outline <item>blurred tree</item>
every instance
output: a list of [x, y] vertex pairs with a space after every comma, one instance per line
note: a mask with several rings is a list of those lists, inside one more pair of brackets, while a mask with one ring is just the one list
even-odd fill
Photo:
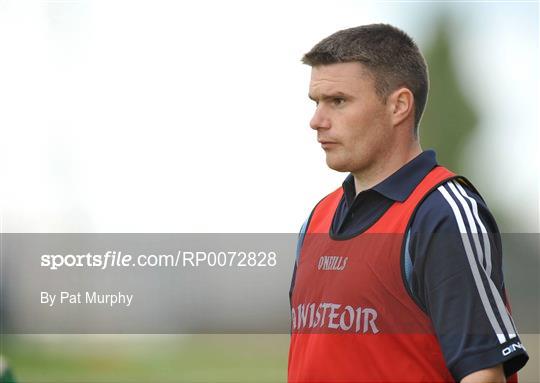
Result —
[[[481, 195], [485, 198], [485, 194], [481, 191], [485, 189], [472, 178], [466, 162], [463, 160], [464, 146], [476, 129], [478, 120], [478, 115], [466, 98], [459, 82], [451, 45], [451, 30], [456, 28], [451, 26], [451, 20], [449, 14], [443, 13], [439, 16], [431, 46], [424, 50], [429, 69], [430, 87], [428, 100], [419, 131], [421, 144], [424, 149], [432, 148], [436, 150], [438, 162], [442, 164], [458, 174], [466, 175], [480, 191]], [[512, 232], [511, 228], [515, 226], [510, 213], [497, 204], [488, 202], [488, 206], [496, 218], [501, 232]]]
[[454, 65], [451, 48], [449, 21], [448, 16], [441, 15], [439, 19], [432, 44], [426, 51], [425, 57], [428, 64], [430, 76], [430, 88], [428, 102], [422, 120], [419, 133], [422, 145], [425, 149], [432, 148], [436, 150], [439, 163], [443, 164], [457, 173], [466, 174], [465, 164], [460, 160], [466, 142], [475, 128], [478, 118], [472, 107], [468, 102], [460, 88]]
[[15, 383], [15, 379], [12, 373], [2, 355], [0, 355], [0, 383]]

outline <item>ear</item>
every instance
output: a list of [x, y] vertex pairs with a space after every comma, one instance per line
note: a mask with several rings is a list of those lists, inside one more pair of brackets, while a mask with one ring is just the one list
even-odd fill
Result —
[[413, 125], [414, 123], [414, 97], [411, 91], [408, 88], [402, 87], [396, 90], [389, 95], [388, 100], [388, 105], [390, 109], [391, 116], [391, 120], [394, 126], [398, 126], [408, 119], [410, 119]]

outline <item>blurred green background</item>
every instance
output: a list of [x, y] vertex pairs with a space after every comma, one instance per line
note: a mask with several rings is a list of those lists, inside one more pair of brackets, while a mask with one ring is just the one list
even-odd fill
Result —
[[19, 382], [205, 382], [284, 382], [286, 378], [288, 335], [258, 335], [21, 335], [5, 337], [3, 341], [3, 349], [7, 356], [11, 365], [15, 366], [15, 374]]

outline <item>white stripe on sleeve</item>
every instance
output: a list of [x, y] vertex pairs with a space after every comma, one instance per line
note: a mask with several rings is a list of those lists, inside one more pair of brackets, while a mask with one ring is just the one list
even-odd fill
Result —
[[465, 225], [460, 211], [457, 205], [446, 189], [441, 185], [438, 189], [451, 207], [456, 219], [469, 264], [472, 272], [476, 287], [480, 296], [482, 304], [489, 320], [498, 339], [501, 344], [505, 342], [506, 338], [496, 318], [490, 303], [482, 280], [479, 272]]
[[[452, 183], [448, 183], [448, 185], [463, 207], [468, 220], [468, 221], [476, 247], [477, 253], [479, 257], [481, 269], [485, 275], [489, 285], [490, 289], [495, 301], [504, 325], [510, 339], [516, 338], [516, 332], [512, 323], [510, 316], [498, 290], [486, 269], [482, 266], [482, 250], [480, 247], [477, 229], [469, 206]], [[491, 254], [486, 252], [486, 259], [491, 258]], [[478, 214], [476, 214], [479, 222], [480, 220]], [[490, 241], [487, 238], [487, 244]], [[468, 195], [467, 198], [472, 199]], [[482, 227], [486, 228], [482, 223]], [[486, 243], [485, 239], [483, 243]], [[475, 205], [476, 201], [474, 201]], [[487, 237], [487, 230], [486, 235]]]
[[486, 272], [488, 276], [491, 276], [491, 271], [492, 267], [491, 262], [491, 247], [487, 231], [483, 223], [479, 217], [478, 208], [477, 203], [475, 199], [467, 195], [464, 189], [459, 183], [460, 182], [453, 181], [454, 184], [458, 189], [462, 195], [470, 201], [473, 209], [474, 216], [482, 233], [483, 241], [484, 242], [485, 254]]

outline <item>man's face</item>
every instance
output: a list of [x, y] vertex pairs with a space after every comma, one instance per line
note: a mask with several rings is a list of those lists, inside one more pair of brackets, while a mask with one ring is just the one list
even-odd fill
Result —
[[362, 65], [356, 62], [316, 66], [312, 68], [309, 97], [317, 103], [316, 111], [310, 122], [311, 128], [317, 131], [317, 138], [326, 154], [327, 165], [334, 170], [345, 172], [355, 172], [365, 170], [377, 165], [377, 161], [385, 157], [385, 148], [389, 147], [392, 131], [389, 109], [375, 92], [374, 80]]

